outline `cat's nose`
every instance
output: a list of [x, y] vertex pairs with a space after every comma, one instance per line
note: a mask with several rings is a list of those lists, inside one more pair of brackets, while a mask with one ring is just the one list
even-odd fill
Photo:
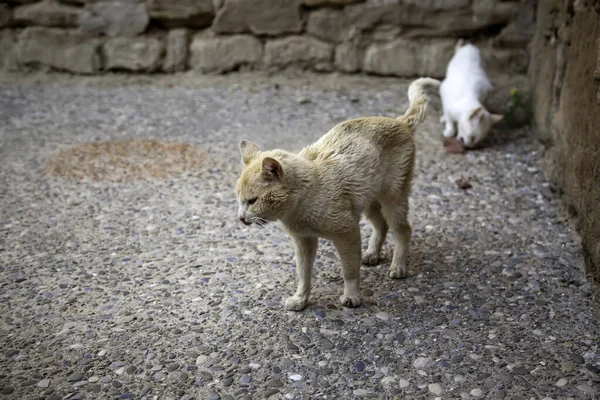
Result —
[[465, 144], [465, 141], [463, 137], [459, 137], [459, 141], [464, 144]]

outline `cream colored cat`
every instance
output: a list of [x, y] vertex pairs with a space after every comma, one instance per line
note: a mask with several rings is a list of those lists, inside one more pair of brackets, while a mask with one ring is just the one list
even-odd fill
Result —
[[360, 305], [359, 282], [361, 259], [361, 240], [359, 224], [362, 213], [366, 215], [373, 225], [373, 232], [362, 260], [363, 264], [374, 265], [379, 262], [380, 251], [389, 227], [395, 235], [395, 248], [388, 275], [393, 278], [405, 278], [408, 272], [407, 259], [412, 230], [407, 218], [415, 156], [414, 127], [424, 119], [428, 101], [426, 88], [439, 88], [439, 81], [429, 78], [420, 78], [410, 85], [408, 93], [410, 105], [405, 114], [397, 119], [385, 117], [370, 117], [348, 120], [337, 125], [315, 143], [295, 154], [282, 150], [260, 151], [256, 144], [243, 140], [240, 144], [241, 157], [245, 168], [235, 187], [239, 205], [238, 217], [246, 225], [254, 224], [263, 225], [270, 221], [280, 220], [295, 242], [298, 286], [295, 294], [285, 301], [286, 310], [302, 310], [308, 302], [311, 286], [312, 269], [316, 256], [318, 236], [332, 240], [341, 257], [344, 292], [340, 299], [343, 306], [356, 307]]

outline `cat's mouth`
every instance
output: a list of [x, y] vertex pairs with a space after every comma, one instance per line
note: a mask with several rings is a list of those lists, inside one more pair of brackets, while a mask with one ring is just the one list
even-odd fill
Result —
[[255, 224], [259, 226], [265, 226], [269, 221], [265, 219], [258, 217], [253, 217], [249, 218], [240, 218], [240, 220], [245, 226], [249, 226], [253, 224]]

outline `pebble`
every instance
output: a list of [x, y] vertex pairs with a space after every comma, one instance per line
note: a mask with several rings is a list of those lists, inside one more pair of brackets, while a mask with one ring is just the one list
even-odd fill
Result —
[[443, 392], [443, 390], [440, 384], [438, 383], [431, 383], [433, 384], [429, 384], [428, 387], [429, 392], [430, 392], [436, 395], [441, 395]]
[[81, 381], [83, 378], [83, 374], [82, 374], [78, 372], [75, 372], [68, 376], [67, 380], [70, 382], [74, 382]]
[[389, 313], [385, 312], [379, 312], [375, 314], [375, 317], [385, 321], [385, 320], [389, 320], [391, 317]]
[[477, 388], [471, 390], [470, 395], [471, 393], [471, 396], [478, 398], [483, 396], [483, 391], [481, 389]]
[[298, 381], [302, 380], [302, 376], [298, 374], [293, 374], [289, 376], [289, 379], [293, 381]]
[[0, 390], [0, 394], [10, 394], [14, 392], [14, 388], [9, 386], [8, 386], [1, 389]]
[[529, 370], [526, 368], [522, 366], [519, 366], [512, 369], [512, 371], [516, 374], [522, 375], [526, 375], [529, 374]]
[[196, 364], [201, 365], [201, 364], [205, 364], [208, 360], [209, 358], [205, 355], [201, 355], [196, 358]]
[[49, 387], [50, 383], [50, 380], [48, 379], [42, 379], [44, 380], [40, 380], [37, 384], [37, 386], [41, 388], [45, 388]]
[[280, 388], [278, 387], [283, 387], [284, 385], [280, 380], [276, 379], [272, 379], [266, 383], [266, 386], [271, 387]]
[[362, 397], [370, 395], [371, 392], [367, 390], [363, 389], [355, 389], [353, 392], [354, 396], [358, 397]]
[[427, 357], [419, 357], [413, 361], [413, 367], [417, 369], [423, 369], [427, 367], [431, 362], [431, 358]]
[[404, 379], [400, 379], [398, 383], [399, 387], [402, 389], [407, 388], [410, 384], [410, 382]]
[[571, 355], [571, 360], [576, 364], [584, 364], [585, 362], [584, 358], [580, 355], [575, 353]]
[[384, 377], [381, 381], [382, 386], [387, 387], [388, 387], [394, 384], [396, 381], [395, 377], [389, 376], [388, 377]]
[[364, 361], [358, 361], [354, 366], [355, 370], [360, 373], [361, 372], [364, 370], [366, 365]]
[[557, 387], [561, 387], [565, 386], [568, 382], [568, 380], [564, 378], [560, 378], [555, 384]]

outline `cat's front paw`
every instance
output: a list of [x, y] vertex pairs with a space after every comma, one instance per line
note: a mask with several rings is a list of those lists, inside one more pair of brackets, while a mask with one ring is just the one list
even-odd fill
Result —
[[354, 308], [358, 307], [361, 303], [360, 297], [357, 295], [353, 295], [344, 293], [340, 298], [340, 301], [343, 306], [346, 307], [350, 308]]
[[362, 259], [362, 263], [363, 265], [374, 266], [379, 264], [380, 260], [379, 254], [375, 254], [367, 253], [363, 255]]
[[443, 136], [447, 138], [451, 138], [455, 136], [456, 134], [456, 132], [454, 128], [446, 128], [443, 133]]
[[289, 311], [300, 311], [304, 309], [306, 307], [308, 300], [307, 298], [299, 296], [291, 296], [286, 299], [285, 304], [285, 309]]
[[396, 279], [403, 279], [407, 277], [408, 275], [408, 269], [405, 265], [404, 267], [390, 267], [388, 273], [391, 278]]

